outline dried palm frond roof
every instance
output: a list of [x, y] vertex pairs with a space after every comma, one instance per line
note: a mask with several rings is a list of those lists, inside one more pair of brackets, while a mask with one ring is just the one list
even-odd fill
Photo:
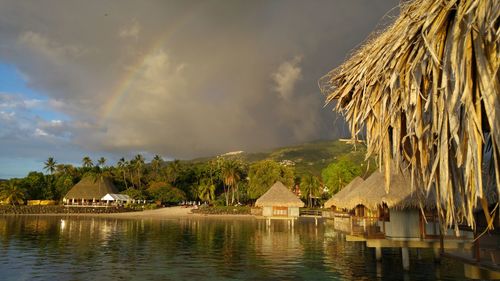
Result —
[[411, 189], [409, 176], [402, 173], [391, 174], [391, 187], [387, 193], [385, 187], [385, 176], [380, 172], [375, 170], [365, 181], [358, 185], [343, 199], [343, 204], [345, 209], [353, 209], [358, 205], [362, 205], [372, 210], [376, 210], [378, 206], [385, 204], [390, 208], [400, 209], [411, 208], [424, 208], [431, 209], [435, 207], [435, 198], [432, 194], [428, 196], [419, 189]]
[[277, 181], [269, 190], [256, 200], [255, 206], [259, 207], [270, 206], [297, 207], [303, 207], [304, 203], [292, 192], [279, 181]]
[[359, 185], [365, 181], [360, 177], [359, 177], [354, 178], [354, 179], [331, 198], [326, 202], [325, 201], [324, 207], [327, 208], [334, 206], [338, 208], [346, 208], [343, 203], [345, 199], [352, 190]]
[[[327, 103], [337, 100], [336, 110], [344, 113], [354, 138], [366, 127], [367, 155], [377, 155], [380, 167], [384, 164], [386, 168], [384, 172], [386, 179], [397, 166], [409, 166], [413, 187], [427, 190], [434, 189], [437, 196], [436, 206], [445, 223], [450, 225], [464, 219], [474, 228], [474, 211], [478, 198], [485, 201], [484, 191], [492, 184], [500, 194], [500, 155], [500, 75], [499, 71], [500, 59], [500, 0], [418, 0], [402, 4], [399, 16], [393, 24], [380, 34], [368, 40], [352, 57], [320, 79], [319, 84], [322, 92], [327, 95]], [[395, 166], [389, 165], [393, 161], [397, 162]], [[486, 172], [488, 164], [492, 169]], [[390, 188], [389, 180], [386, 188]]]
[[70, 200], [72, 199], [99, 200], [107, 194], [114, 194], [118, 193], [117, 189], [109, 178], [95, 178], [91, 176], [86, 176], [79, 181], [75, 186], [68, 191], [64, 198]]

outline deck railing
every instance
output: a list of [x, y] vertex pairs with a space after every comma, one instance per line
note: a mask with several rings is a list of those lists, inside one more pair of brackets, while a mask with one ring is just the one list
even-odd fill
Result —
[[378, 226], [379, 218], [377, 217], [357, 217], [353, 216], [351, 219], [351, 235], [362, 236], [368, 238], [372, 238], [383, 237], [384, 233], [381, 230], [379, 224]]
[[300, 216], [314, 216], [321, 217], [322, 215], [322, 210], [313, 210], [301, 209], [300, 212]]
[[339, 231], [350, 234], [352, 231], [351, 217], [347, 214], [343, 213], [335, 213], [334, 216], [334, 228]]

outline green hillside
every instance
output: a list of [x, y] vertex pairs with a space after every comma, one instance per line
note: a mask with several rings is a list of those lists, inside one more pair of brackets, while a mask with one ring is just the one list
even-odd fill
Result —
[[[249, 153], [244, 152], [236, 155], [247, 162], [254, 162], [268, 159], [280, 162], [284, 161], [295, 166], [296, 172], [299, 175], [310, 172], [318, 176], [321, 174], [321, 170], [341, 157], [346, 157], [357, 163], [363, 162], [366, 152], [366, 147], [362, 144], [353, 145], [345, 142], [336, 140], [337, 141], [319, 141], [307, 143], [301, 145], [278, 148], [271, 150], [267, 152]], [[212, 157], [193, 160], [193, 162], [202, 162], [216, 158]], [[221, 157], [235, 157], [233, 156], [223, 156]]]

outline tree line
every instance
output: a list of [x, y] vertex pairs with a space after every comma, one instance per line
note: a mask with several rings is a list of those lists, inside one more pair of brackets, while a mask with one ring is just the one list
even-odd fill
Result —
[[219, 205], [253, 204], [276, 181], [281, 181], [304, 200], [309, 207], [321, 204], [357, 176], [362, 175], [363, 170], [359, 163], [347, 157], [343, 157], [329, 165], [317, 176], [309, 172], [297, 173], [293, 165], [287, 165], [271, 160], [266, 160], [250, 163], [238, 157], [219, 157], [207, 161], [191, 162], [177, 160], [165, 162], [162, 157], [156, 154], [148, 164], [143, 155], [139, 154], [128, 160], [120, 158], [115, 165], [108, 166], [105, 158], [101, 157], [95, 161], [87, 156], [83, 157], [80, 166], [58, 163], [53, 157], [49, 157], [44, 163], [43, 169], [45, 173], [32, 171], [25, 178], [13, 179], [2, 183], [0, 187], [0, 202], [18, 204], [26, 200], [53, 200], [60, 201], [73, 186], [84, 177], [90, 176], [97, 180], [106, 177], [111, 179], [121, 194], [126, 194], [135, 199], [144, 199], [169, 204], [174, 204], [184, 201], [199, 201]]

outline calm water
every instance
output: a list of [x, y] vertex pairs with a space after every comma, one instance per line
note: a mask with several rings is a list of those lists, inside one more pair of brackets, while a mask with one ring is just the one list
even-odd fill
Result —
[[265, 221], [249, 219], [233, 220], [211, 219], [142, 220], [64, 217], [0, 217], [0, 280], [198, 280], [463, 280], [463, 265], [444, 259], [440, 265], [432, 263], [431, 251], [422, 252], [423, 259], [418, 260], [415, 252], [411, 252], [411, 272], [403, 273], [400, 256], [396, 250], [384, 249], [384, 261], [378, 265], [374, 260], [374, 250], [366, 247], [360, 242], [344, 242], [342, 237], [331, 230], [329, 226], [321, 225], [315, 228], [314, 221], [300, 220], [291, 231], [285, 222], [273, 222], [272, 229], [266, 229]]

